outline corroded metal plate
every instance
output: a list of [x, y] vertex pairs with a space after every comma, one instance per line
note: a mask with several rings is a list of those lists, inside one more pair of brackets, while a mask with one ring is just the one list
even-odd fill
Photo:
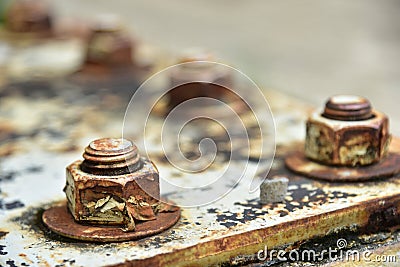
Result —
[[125, 232], [121, 230], [121, 227], [115, 226], [97, 226], [80, 224], [75, 221], [67, 208], [66, 203], [65, 204], [52, 207], [45, 211], [42, 216], [44, 223], [54, 232], [66, 237], [85, 241], [108, 242], [123, 241], [139, 239], [148, 236], [154, 235], [167, 229], [174, 225], [180, 218], [180, 211], [179, 209], [173, 212], [158, 213], [155, 220], [147, 221], [136, 224], [135, 231], [129, 232]]
[[[32, 82], [10, 86], [3, 83], [0, 89], [0, 125], [1, 129], [0, 144], [1, 166], [0, 179], [0, 265], [36, 266], [200, 266], [230, 262], [238, 256], [253, 254], [267, 245], [270, 249], [350, 228], [375, 230], [397, 222], [400, 209], [400, 181], [397, 177], [367, 182], [335, 183], [305, 178], [290, 172], [283, 166], [288, 150], [280, 146], [270, 176], [283, 176], [289, 179], [288, 193], [283, 204], [260, 205], [258, 198], [259, 192], [249, 193], [249, 182], [253, 177], [245, 176], [239, 184], [233, 184], [241, 165], [235, 163], [237, 171], [229, 174], [224, 182], [224, 186], [233, 188], [231, 192], [217, 201], [197, 208], [182, 208], [182, 217], [174, 226], [156, 235], [141, 239], [123, 242], [99, 243], [72, 240], [52, 233], [42, 224], [42, 211], [66, 198], [62, 190], [65, 184], [65, 166], [82, 156], [82, 148], [95, 138], [113, 136], [121, 132], [121, 119], [129, 99], [124, 91], [114, 87], [88, 92], [85, 86], [73, 85], [67, 82], [51, 81], [36, 87]], [[309, 106], [287, 96], [273, 91], [264, 91], [273, 111], [279, 134], [276, 138], [278, 146], [294, 140], [304, 140], [304, 121]], [[190, 186], [197, 181], [180, 176], [161, 156], [154, 160], [164, 178]], [[173, 199], [195, 198], [209, 192], [206, 187], [192, 194], [164, 190], [164, 194]], [[161, 155], [160, 144], [155, 143], [152, 147], [151, 155]], [[213, 179], [215, 171], [201, 173], [203, 179]], [[65, 51], [58, 43], [53, 51]], [[255, 164], [251, 161], [248, 168], [253, 168]], [[135, 141], [141, 137], [129, 136]], [[49, 56], [45, 58], [60, 58]]]
[[302, 175], [309, 177], [323, 180], [348, 182], [357, 181], [365, 181], [375, 179], [379, 179], [393, 176], [394, 175], [400, 173], [400, 139], [393, 136], [387, 157], [382, 160], [378, 163], [366, 166], [358, 167], [345, 167], [324, 165], [313, 161], [305, 157], [304, 152], [304, 144], [299, 144], [294, 148], [294, 152], [289, 153], [285, 161], [287, 167], [293, 171]]

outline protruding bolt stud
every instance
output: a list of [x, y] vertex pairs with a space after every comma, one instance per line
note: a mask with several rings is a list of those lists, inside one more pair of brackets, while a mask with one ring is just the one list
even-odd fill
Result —
[[106, 175], [115, 174], [115, 175], [122, 174], [126, 174], [138, 170], [141, 166], [140, 158], [139, 156], [137, 147], [130, 141], [125, 139], [121, 139], [103, 138], [104, 139], [99, 139], [92, 142], [86, 147], [83, 156], [84, 160], [81, 165], [82, 170], [88, 173], [101, 175], [102, 174], [108, 174]]
[[11, 3], [8, 11], [5, 16], [5, 24], [7, 29], [12, 32], [25, 33], [50, 33], [52, 29], [52, 16], [50, 7], [47, 3], [43, 1], [33, 0], [16, 0]]
[[389, 131], [389, 120], [386, 115], [372, 108], [370, 102], [362, 97], [350, 95], [339, 95], [329, 98], [322, 113], [317, 111], [310, 115], [306, 123], [306, 137], [304, 150], [289, 155], [286, 159], [286, 165], [293, 171], [312, 177], [334, 181], [357, 181], [390, 176], [400, 172], [400, 144], [397, 138], [392, 138]]
[[335, 120], [350, 121], [356, 121], [365, 120], [369, 119], [373, 117], [372, 108], [370, 102], [366, 99], [362, 97], [350, 95], [338, 95], [330, 98], [326, 103], [324, 111], [322, 115], [327, 118]]
[[66, 185], [64, 189], [67, 199], [67, 204], [61, 207], [52, 207], [43, 214], [43, 220], [50, 229], [62, 235], [82, 240], [98, 241], [102, 242], [127, 240], [134, 239], [158, 233], [172, 226], [179, 219], [180, 213], [179, 208], [160, 202], [160, 191], [158, 170], [149, 159], [140, 157], [137, 148], [131, 141], [125, 139], [103, 138], [91, 142], [85, 149], [83, 161], [78, 160], [67, 166], [67, 174]]

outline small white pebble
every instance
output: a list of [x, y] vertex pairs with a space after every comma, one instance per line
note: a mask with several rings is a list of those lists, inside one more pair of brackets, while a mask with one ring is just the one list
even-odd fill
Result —
[[288, 186], [288, 179], [284, 177], [276, 177], [278, 178], [266, 179], [260, 186], [260, 202], [263, 204], [267, 204], [279, 202], [283, 202], [285, 198], [287, 192]]

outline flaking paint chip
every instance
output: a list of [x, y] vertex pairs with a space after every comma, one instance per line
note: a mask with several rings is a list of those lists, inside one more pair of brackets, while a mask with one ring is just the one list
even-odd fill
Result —
[[278, 178], [266, 179], [260, 186], [260, 202], [263, 204], [267, 204], [279, 202], [283, 202], [285, 198], [287, 192], [288, 186], [288, 179], [284, 177], [276, 177]]

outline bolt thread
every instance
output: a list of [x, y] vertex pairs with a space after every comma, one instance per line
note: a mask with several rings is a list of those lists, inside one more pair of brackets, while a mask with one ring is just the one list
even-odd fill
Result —
[[332, 97], [326, 102], [324, 111], [322, 115], [323, 116], [330, 119], [345, 121], [354, 121], [365, 120], [369, 119], [373, 117], [372, 108], [370, 102], [366, 99], [361, 97], [349, 95], [340, 95]]
[[124, 139], [102, 138], [104, 139], [99, 139], [92, 142], [86, 147], [83, 156], [84, 160], [81, 165], [81, 170], [85, 172], [97, 175], [102, 175], [106, 176], [127, 174], [135, 171], [141, 168], [142, 164], [137, 147], [130, 141]]

